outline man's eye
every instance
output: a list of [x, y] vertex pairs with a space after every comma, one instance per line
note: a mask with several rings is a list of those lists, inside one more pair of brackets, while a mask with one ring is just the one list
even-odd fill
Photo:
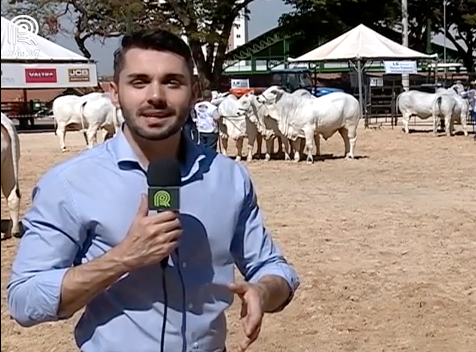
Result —
[[169, 86], [176, 87], [178, 87], [182, 84], [179, 81], [175, 80], [170, 80], [168, 83]]
[[135, 80], [131, 82], [132, 86], [137, 87], [142, 87], [147, 83], [141, 80]]

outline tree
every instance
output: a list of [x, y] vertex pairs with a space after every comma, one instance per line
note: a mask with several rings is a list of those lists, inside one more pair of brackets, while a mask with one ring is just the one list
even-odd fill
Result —
[[[469, 72], [474, 72], [476, 69], [476, 60], [473, 53], [476, 51], [476, 0], [446, 0], [446, 17], [447, 29], [446, 31], [448, 40], [455, 46], [465, 66]], [[435, 10], [439, 19], [435, 24], [434, 28], [442, 34], [444, 31], [443, 8], [440, 4], [438, 11]], [[464, 46], [460, 44], [460, 42], [464, 43]]]
[[[401, 42], [401, 35], [399, 31], [401, 27], [402, 12], [400, 0], [285, 0], [286, 3], [294, 6], [294, 11], [289, 14], [284, 14], [280, 20], [290, 31], [303, 33], [302, 37], [308, 39], [316, 38], [316, 33], [326, 33], [320, 38], [329, 40], [362, 23], [369, 27], [374, 29], [390, 39]], [[468, 70], [474, 70], [474, 59], [471, 54], [476, 47], [475, 23], [476, 19], [476, 0], [447, 0], [447, 20], [448, 28], [455, 31], [448, 31], [448, 38], [456, 47], [461, 58]], [[428, 45], [427, 41], [428, 31], [443, 32], [443, 7], [442, 0], [410, 0], [408, 4], [409, 26], [409, 46], [418, 51], [425, 52]], [[457, 41], [463, 40], [467, 48], [463, 48]]]
[[290, 30], [302, 33], [309, 37], [316, 37], [316, 33], [323, 39], [329, 40], [362, 23], [367, 26], [381, 32], [382, 29], [392, 28], [398, 21], [399, 12], [401, 11], [397, 0], [285, 0], [285, 3], [294, 7], [294, 11], [281, 17], [280, 22]]
[[[184, 36], [187, 40], [192, 52], [202, 86], [208, 88], [216, 86], [223, 72], [223, 65], [229, 38], [237, 16], [244, 11], [246, 16], [246, 7], [254, 0], [170, 0], [163, 2], [147, 0], [130, 0], [126, 1], [118, 0], [9, 0], [10, 6], [8, 13], [13, 14], [35, 13], [39, 22], [52, 24], [47, 29], [45, 34], [50, 37], [62, 33], [72, 34], [79, 49], [87, 58], [91, 58], [91, 54], [86, 45], [88, 40], [98, 40], [102, 41], [112, 37], [119, 37], [133, 29], [146, 28], [162, 28]], [[68, 21], [73, 22], [73, 29], [69, 30], [60, 25]]]

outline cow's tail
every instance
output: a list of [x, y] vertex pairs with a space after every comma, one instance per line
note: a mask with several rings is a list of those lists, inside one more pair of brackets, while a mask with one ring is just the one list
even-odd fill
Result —
[[81, 125], [81, 131], [85, 139], [87, 145], [89, 145], [87, 135], [87, 130], [85, 126], [85, 119], [84, 112], [84, 108], [87, 103], [87, 100], [86, 102], [82, 102], [79, 108], [79, 112]]
[[18, 163], [20, 156], [20, 144], [18, 134], [12, 122], [3, 124], [2, 125], [7, 131], [9, 135], [11, 141], [11, 145], [10, 147], [12, 155], [11, 154], [12, 159], [13, 169], [15, 181], [15, 190], [16, 194], [20, 199], [21, 193], [20, 195], [19, 180], [19, 167]]
[[441, 111], [442, 96], [440, 95], [439, 94], [433, 102], [432, 108], [433, 114], [433, 118], [435, 118], [435, 119], [440, 115]]
[[403, 93], [401, 93], [397, 96], [396, 101], [396, 107], [395, 111], [398, 116], [398, 114], [400, 111], [399, 107], [399, 102], [400, 98]]

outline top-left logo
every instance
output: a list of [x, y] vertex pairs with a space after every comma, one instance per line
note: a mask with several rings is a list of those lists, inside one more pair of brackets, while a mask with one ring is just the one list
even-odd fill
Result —
[[37, 40], [36, 42], [35, 37], [39, 32], [39, 26], [38, 21], [34, 18], [30, 16], [26, 15], [20, 15], [15, 17], [10, 21], [8, 31], [8, 41], [11, 45], [15, 45], [19, 43], [24, 43], [30, 45], [37, 45]]

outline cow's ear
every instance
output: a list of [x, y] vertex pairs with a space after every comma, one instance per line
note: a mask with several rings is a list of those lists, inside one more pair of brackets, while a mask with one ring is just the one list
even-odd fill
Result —
[[278, 88], [275, 92], [276, 96], [276, 102], [280, 100], [282, 97], [284, 93], [284, 91], [279, 89]]

